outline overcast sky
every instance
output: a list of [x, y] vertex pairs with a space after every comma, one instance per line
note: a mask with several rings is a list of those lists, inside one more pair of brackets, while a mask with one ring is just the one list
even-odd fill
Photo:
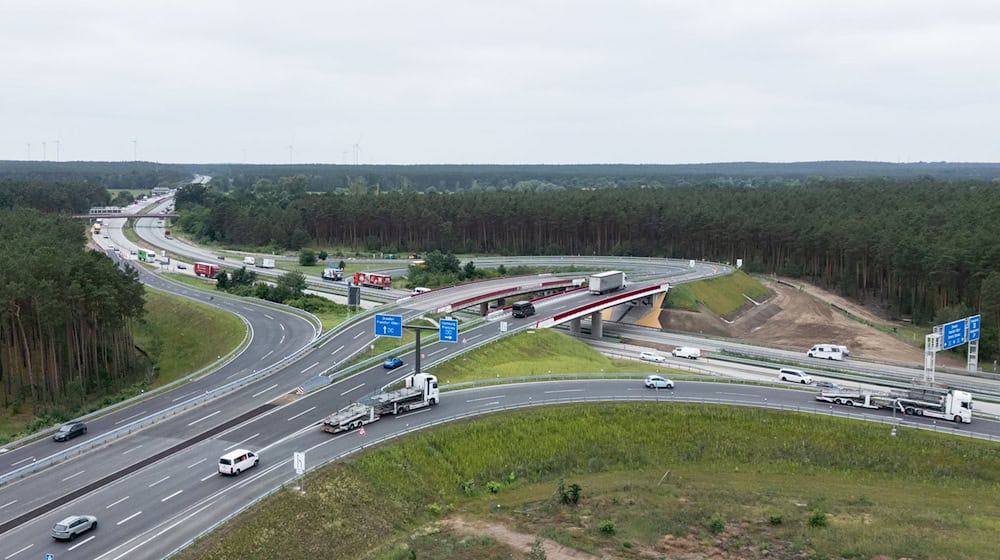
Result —
[[1000, 1], [843, 0], [533, 1], [422, 0], [138, 1], [51, 2], [0, 0], [0, 159], [64, 160], [288, 163], [380, 163], [677, 163], [737, 161], [873, 160], [884, 161], [1000, 161]]

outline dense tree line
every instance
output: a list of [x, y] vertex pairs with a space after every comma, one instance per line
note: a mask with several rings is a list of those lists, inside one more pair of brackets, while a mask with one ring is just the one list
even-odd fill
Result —
[[85, 241], [84, 225], [75, 220], [23, 208], [0, 210], [0, 288], [0, 397], [5, 406], [29, 401], [35, 406], [55, 403], [79, 405], [88, 396], [117, 390], [134, 382], [140, 361], [133, 344], [131, 323], [141, 318], [143, 311], [143, 289], [134, 271], [122, 271], [105, 255], [84, 249]]
[[226, 194], [212, 188], [185, 188], [177, 197], [183, 228], [207, 240], [244, 245], [276, 245], [296, 249], [306, 244], [352, 247], [359, 251], [527, 254], [603, 254], [692, 258], [732, 262], [740, 257], [750, 271], [807, 277], [859, 299], [879, 303], [921, 322], [933, 320], [938, 309], [959, 306], [980, 308], [980, 286], [985, 276], [1000, 269], [1000, 184], [988, 182], [945, 183], [926, 179], [903, 183], [883, 180], [835, 181], [808, 187], [739, 188], [708, 185], [655, 189], [649, 188], [531, 193], [510, 191], [442, 194], [392, 193], [357, 195], [307, 194], [301, 180], [288, 179], [288, 192], [271, 182]]
[[107, 206], [110, 201], [109, 192], [99, 185], [80, 183], [35, 182], [5, 179], [0, 179], [0, 208], [28, 207], [51, 213], [70, 214], [86, 213], [92, 206]]
[[350, 165], [316, 164], [263, 165], [249, 164], [162, 164], [150, 162], [84, 162], [0, 161], [0, 178], [37, 182], [63, 182], [86, 183], [116, 189], [179, 185], [190, 182], [195, 174], [214, 177], [222, 189], [248, 189], [263, 179], [276, 183], [285, 177], [300, 176], [309, 192], [349, 193], [398, 191], [409, 192], [470, 192], [500, 190], [539, 191], [612, 188], [680, 186], [709, 183], [718, 185], [763, 186], [814, 184], [836, 179], [877, 177], [900, 180], [928, 177], [951, 181], [973, 179], [990, 181], [1000, 177], [1000, 164], [935, 162], [897, 163], [853, 161], [827, 161], [784, 163], [744, 162], [689, 164], [461, 165]]

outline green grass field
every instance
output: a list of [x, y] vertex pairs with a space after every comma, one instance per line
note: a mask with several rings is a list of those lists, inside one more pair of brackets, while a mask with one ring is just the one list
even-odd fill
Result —
[[483, 346], [436, 366], [431, 370], [442, 384], [447, 384], [486, 379], [568, 373], [594, 372], [623, 373], [640, 371], [665, 372], [670, 369], [635, 361], [609, 358], [585, 344], [557, 331], [550, 329], [539, 329], [534, 331], [523, 332]]
[[[1000, 444], [904, 428], [893, 438], [885, 425], [770, 410], [677, 403], [564, 405], [492, 415], [413, 434], [307, 476], [304, 493], [282, 490], [182, 553], [184, 559], [275, 558], [341, 558], [472, 560], [524, 556], [489, 535], [465, 537], [448, 529], [445, 523], [462, 520], [499, 525], [528, 536], [541, 535], [564, 546], [613, 558], [850, 558], [975, 559], [995, 557], [994, 539], [1000, 527]], [[578, 505], [560, 504], [559, 480], [582, 487]]]
[[668, 307], [697, 310], [702, 304], [715, 314], [722, 316], [735, 311], [747, 303], [744, 295], [757, 300], [764, 298], [768, 292], [766, 287], [754, 278], [742, 272], [738, 271], [725, 276], [672, 286], [666, 303]]
[[245, 325], [238, 317], [210, 306], [147, 288], [146, 293], [147, 318], [142, 322], [137, 324], [135, 333], [136, 343], [153, 358], [157, 366], [157, 373], [153, 386], [163, 385], [209, 364], [219, 357], [227, 354], [241, 343], [245, 335]]

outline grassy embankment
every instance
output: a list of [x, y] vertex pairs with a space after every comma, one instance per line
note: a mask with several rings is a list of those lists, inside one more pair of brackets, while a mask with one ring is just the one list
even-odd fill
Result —
[[[905, 429], [892, 438], [884, 425], [794, 413], [674, 403], [634, 403], [555, 407], [494, 415], [413, 435], [309, 475], [305, 482], [306, 494], [283, 490], [186, 551], [181, 558], [228, 558], [256, 554], [264, 557], [474, 560], [492, 558], [524, 558], [524, 550], [513, 548], [494, 530], [471, 537], [448, 528], [452, 521], [500, 526], [532, 538], [536, 535], [572, 548], [605, 554], [610, 558], [657, 558], [698, 551], [721, 558], [870, 558], [882, 553], [891, 557], [968, 559], [988, 557], [992, 550], [991, 537], [1000, 527], [1000, 445]], [[589, 348], [556, 332], [516, 335], [433, 369], [441, 377], [494, 377], [493, 365], [532, 351], [538, 368], [594, 371], [608, 365], [597, 360], [589, 366]], [[564, 505], [554, 500], [560, 479], [583, 488], [578, 506]], [[519, 367], [504, 374], [523, 375]]]
[[133, 396], [146, 389], [163, 385], [208, 365], [237, 346], [244, 339], [245, 329], [243, 322], [231, 314], [188, 300], [147, 288], [145, 309], [147, 313], [144, 320], [135, 324], [135, 341], [153, 360], [156, 366], [154, 379], [148, 384], [140, 382], [113, 395], [94, 396], [81, 404], [50, 407], [49, 414], [43, 418], [32, 415], [30, 405], [23, 405], [19, 411], [0, 407], [0, 441], [15, 439], [54, 423], [81, 416]]
[[[514, 553], [497, 532], [479, 529], [480, 536], [466, 537], [447, 528], [449, 520], [490, 524], [610, 558], [667, 558], [694, 552], [717, 558], [856, 558], [977, 559], [995, 556], [994, 538], [1000, 526], [1000, 445], [904, 428], [893, 438], [884, 425], [795, 413], [692, 404], [632, 403], [550, 407], [490, 416], [412, 435], [305, 477], [305, 494], [283, 490], [181, 554], [181, 558], [206, 560], [244, 557], [474, 560], [492, 558], [523, 558], [524, 549]], [[558, 480], [582, 487], [578, 505], [559, 504]]]
[[756, 300], [765, 298], [768, 292], [767, 288], [756, 279], [740, 271], [720, 277], [671, 286], [669, 296], [665, 303], [665, 307], [698, 311], [702, 305], [717, 315], [724, 316], [737, 310], [748, 303], [744, 295]]

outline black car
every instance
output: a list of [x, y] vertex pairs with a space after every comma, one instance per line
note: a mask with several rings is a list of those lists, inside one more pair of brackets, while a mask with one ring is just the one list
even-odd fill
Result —
[[54, 441], [65, 441], [80, 435], [86, 434], [87, 428], [83, 422], [76, 421], [67, 423], [60, 427], [53, 437]]

